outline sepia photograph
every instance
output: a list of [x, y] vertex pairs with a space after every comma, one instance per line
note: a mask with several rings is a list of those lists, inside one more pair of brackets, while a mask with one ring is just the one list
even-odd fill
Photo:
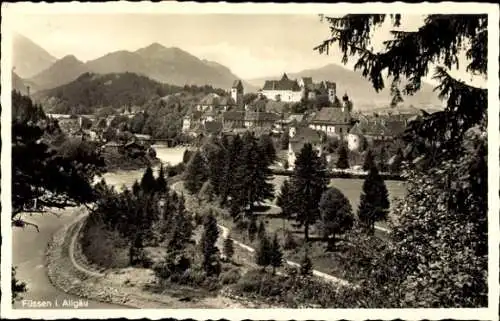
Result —
[[57, 317], [61, 318], [182, 316], [196, 318], [369, 319], [470, 318], [493, 321], [499, 314], [498, 119], [498, 6], [485, 4], [357, 4], [103, 3], [74, 3], [59, 4], [15, 3], [2, 4], [2, 189], [2, 317]]

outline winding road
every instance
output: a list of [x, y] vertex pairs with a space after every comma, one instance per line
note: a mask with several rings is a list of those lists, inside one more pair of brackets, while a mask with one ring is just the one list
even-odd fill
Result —
[[[39, 228], [39, 232], [29, 226], [23, 229], [19, 228], [13, 228], [12, 235], [12, 255], [13, 265], [17, 267], [16, 277], [27, 284], [28, 290], [23, 296], [23, 300], [16, 301], [12, 307], [16, 309], [29, 308], [28, 304], [28, 300], [53, 302], [57, 301], [70, 300], [77, 301], [84, 298], [66, 293], [52, 285], [47, 274], [45, 255], [47, 246], [55, 233], [67, 224], [69, 224], [74, 221], [78, 214], [74, 209], [69, 208], [62, 211], [53, 211], [54, 215], [47, 213], [43, 215], [24, 215], [27, 221], [37, 224]], [[124, 185], [129, 186], [137, 179], [142, 176], [143, 170], [137, 170], [133, 171], [123, 171], [104, 174], [106, 182], [119, 188]], [[184, 148], [178, 148], [156, 147], [158, 157], [164, 162], [168, 162], [174, 165], [182, 161]], [[93, 309], [123, 309], [124, 306], [111, 304], [88, 300], [88, 308]]]

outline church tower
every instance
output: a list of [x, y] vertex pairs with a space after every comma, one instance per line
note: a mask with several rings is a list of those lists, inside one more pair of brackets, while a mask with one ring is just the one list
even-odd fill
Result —
[[241, 80], [235, 80], [231, 89], [231, 97], [238, 106], [242, 105], [243, 101], [244, 89]]

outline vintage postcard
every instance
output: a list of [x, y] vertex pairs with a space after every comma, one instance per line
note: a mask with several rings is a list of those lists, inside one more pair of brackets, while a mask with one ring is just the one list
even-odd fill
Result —
[[2, 255], [1, 260], [2, 318], [96, 318], [291, 319], [466, 319], [493, 320], [499, 316], [499, 159], [498, 5], [472, 3], [257, 4], [205, 3], [25, 3], [2, 3], [2, 119]]

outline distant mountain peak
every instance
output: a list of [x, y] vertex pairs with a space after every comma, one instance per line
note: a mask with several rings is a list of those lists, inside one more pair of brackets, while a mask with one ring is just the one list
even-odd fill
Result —
[[136, 51], [146, 51], [144, 50], [150, 51], [154, 51], [163, 50], [167, 48], [158, 42], [155, 42], [145, 47], [138, 50]]
[[12, 55], [13, 53], [13, 65], [18, 75], [23, 78], [29, 78], [47, 68], [58, 59], [56, 58], [30, 39], [19, 33], [14, 33]]
[[59, 61], [72, 62], [78, 62], [82, 63], [77, 57], [71, 54], [70, 54], [68, 55], [67, 55], [60, 59]]

